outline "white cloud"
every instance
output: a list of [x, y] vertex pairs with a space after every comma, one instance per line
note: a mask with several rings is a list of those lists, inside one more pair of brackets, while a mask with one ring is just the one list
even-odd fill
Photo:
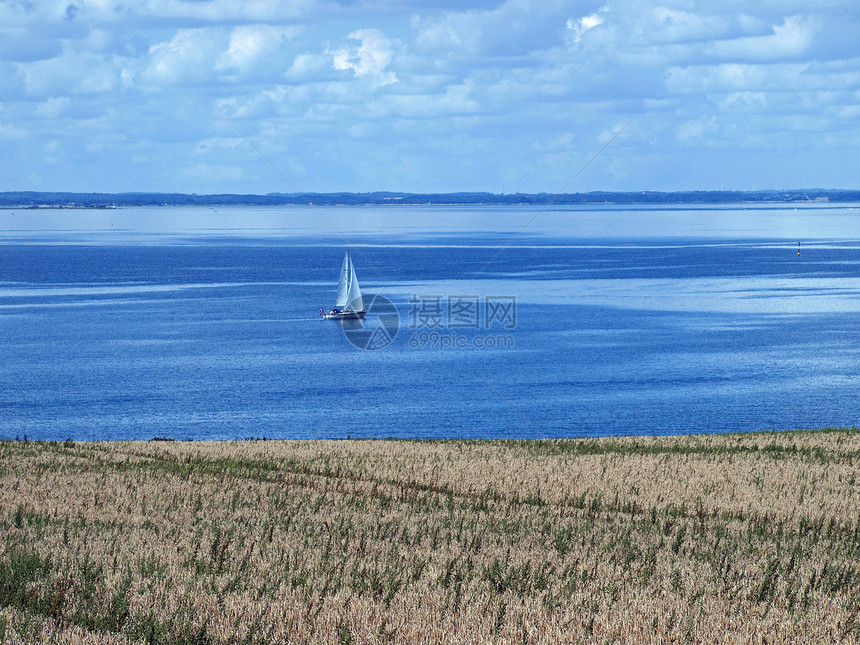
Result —
[[60, 97], [52, 97], [37, 106], [35, 109], [37, 115], [47, 118], [57, 118], [65, 113], [71, 103], [71, 98], [64, 96]]
[[0, 123], [0, 139], [7, 140], [15, 140], [27, 138], [27, 131], [11, 124], [6, 124]]
[[476, 55], [479, 50], [479, 44], [482, 34], [482, 21], [476, 12], [466, 12], [464, 13], [450, 13], [439, 17], [425, 18], [414, 16], [412, 20], [412, 26], [414, 33], [412, 44], [416, 51], [431, 54], [440, 53], [444, 55]]
[[805, 92], [837, 90], [846, 91], [860, 87], [860, 59], [853, 69], [832, 65], [808, 62], [759, 64], [753, 63], [727, 63], [715, 65], [700, 65], [670, 68], [666, 71], [665, 86], [668, 91], [678, 95], [713, 94], [725, 95], [740, 92], [761, 94], [791, 92], [798, 94]]
[[860, 120], [860, 104], [856, 105], [849, 105], [839, 108], [837, 113], [840, 119]]
[[702, 11], [695, 13], [664, 7], [657, 7], [652, 10], [647, 23], [647, 33], [643, 33], [642, 37], [653, 43], [685, 43], [702, 41], [726, 36], [730, 31], [733, 20], [725, 16], [713, 15]]
[[[213, 0], [59, 0], [0, 3], [0, 85], [5, 105], [0, 134], [7, 141], [27, 140], [27, 145], [8, 145], [0, 162], [0, 175], [7, 185], [31, 181], [24, 149], [44, 152], [47, 140], [60, 142], [49, 152], [58, 162], [55, 178], [66, 183], [81, 159], [68, 157], [97, 138], [98, 162], [117, 164], [110, 172], [90, 172], [75, 183], [119, 181], [128, 189], [160, 188], [158, 181], [206, 191], [208, 164], [235, 139], [225, 120], [236, 122], [261, 148], [303, 160], [295, 175], [329, 183], [302, 187], [340, 189], [340, 177], [397, 177], [397, 189], [421, 189], [428, 169], [437, 168], [432, 181], [437, 188], [491, 186], [516, 167], [520, 190], [547, 188], [546, 177], [575, 160], [576, 150], [608, 139], [613, 124], [632, 122], [612, 147], [618, 178], [654, 182], [659, 163], [675, 164], [673, 153], [745, 143], [749, 150], [775, 150], [784, 144], [809, 149], [842, 145], [842, 159], [851, 154], [847, 143], [860, 140], [860, 61], [856, 45], [860, 8], [838, 2], [827, 5], [769, 0], [742, 6], [723, 0], [703, 4], [690, 0], [497, 0], [458, 6], [448, 0], [422, 2], [301, 0], [297, 2]], [[239, 183], [230, 190], [253, 190], [266, 182], [248, 173], [230, 178], [228, 170], [222, 181]], [[335, 179], [325, 161], [333, 156], [343, 158]], [[375, 159], [360, 172], [348, 170], [356, 159]], [[122, 165], [134, 158], [148, 162], [127, 173]], [[647, 158], [648, 171], [636, 171]]]
[[234, 136], [232, 137], [216, 137], [204, 139], [197, 144], [196, 151], [199, 154], [206, 154], [213, 150], [233, 150], [237, 147], [245, 143], [241, 137]]
[[318, 80], [321, 76], [325, 76], [327, 71], [331, 68], [331, 56], [320, 54], [303, 53], [296, 56], [284, 75], [286, 79], [295, 82], [307, 82]]
[[742, 92], [735, 92], [727, 94], [719, 103], [720, 110], [745, 110], [766, 108], [768, 104], [768, 93], [755, 91], [744, 91]]
[[469, 80], [461, 84], [456, 84], [448, 86], [443, 94], [430, 95], [426, 94], [395, 95], [389, 96], [383, 101], [376, 102], [369, 109], [378, 117], [424, 118], [447, 117], [470, 115], [480, 112], [480, 103], [472, 96], [475, 88], [473, 81]]
[[117, 22], [127, 20], [138, 21], [142, 18], [163, 21], [204, 21], [212, 23], [239, 22], [266, 22], [296, 19], [314, 10], [319, 3], [312, 0], [291, 0], [287, 2], [268, 0], [207, 0], [203, 1], [185, 0], [141, 0], [131, 3], [124, 0], [75, 0], [71, 3], [67, 0], [60, 0], [37, 10], [44, 15], [49, 15], [56, 19], [68, 19], [67, 8], [73, 3], [77, 9], [73, 20], [80, 21]]
[[218, 71], [247, 78], [265, 76], [272, 73], [283, 74], [288, 65], [288, 57], [287, 44], [300, 32], [299, 28], [290, 26], [242, 25], [234, 28], [231, 33], [228, 47], [216, 61], [214, 68]]
[[492, 61], [519, 60], [564, 45], [571, 2], [563, 0], [507, 0], [492, 9], [472, 9], [445, 12], [414, 18], [411, 23], [413, 31], [412, 48], [416, 53], [433, 56], [433, 62], [444, 67], [446, 61], [456, 61], [470, 67], [492, 65]]
[[717, 120], [716, 116], [711, 116], [687, 121], [679, 126], [676, 135], [678, 140], [684, 142], [702, 139], [717, 129]]
[[710, 92], [728, 93], [746, 91], [779, 91], [788, 86], [799, 90], [796, 82], [800, 81], [806, 66], [805, 64], [774, 64], [768, 65], [733, 63], [680, 67], [667, 69], [666, 88], [672, 92], [680, 94], [696, 94]]
[[601, 25], [605, 21], [603, 16], [609, 9], [605, 6], [599, 11], [582, 17], [577, 20], [567, 19], [566, 26], [569, 32], [568, 38], [571, 45], [575, 46], [579, 44], [584, 34], [590, 30]]
[[774, 26], [771, 34], [714, 41], [704, 48], [704, 54], [723, 60], [727, 59], [749, 61], [771, 61], [795, 58], [807, 51], [812, 46], [817, 29], [812, 20], [802, 16], [790, 16], [785, 18], [782, 24]]
[[67, 94], [100, 94], [113, 91], [119, 84], [120, 69], [115, 58], [96, 53], [71, 50], [58, 57], [51, 59], [19, 64], [19, 69], [26, 91], [33, 96], [42, 97], [60, 96]]
[[32, 32], [24, 26], [6, 22], [5, 25], [0, 17], [0, 60], [20, 62], [30, 62], [52, 58], [62, 54], [62, 42], [56, 38]]
[[232, 119], [257, 119], [275, 116], [280, 112], [275, 106], [282, 104], [288, 96], [287, 88], [280, 86], [273, 89], [259, 91], [251, 95], [239, 95], [216, 99], [215, 104], [215, 113], [223, 118]]
[[372, 79], [375, 87], [379, 87], [397, 82], [396, 74], [387, 69], [393, 58], [394, 53], [392, 41], [384, 37], [381, 31], [374, 29], [362, 29], [349, 34], [349, 39], [359, 41], [357, 46], [343, 48], [332, 52], [332, 67], [338, 71], [352, 70], [356, 77], [368, 77]]
[[170, 41], [157, 43], [150, 48], [141, 73], [141, 78], [145, 84], [156, 86], [183, 83], [201, 82], [212, 78], [215, 68], [215, 63], [225, 44], [226, 39], [221, 29], [180, 29]]

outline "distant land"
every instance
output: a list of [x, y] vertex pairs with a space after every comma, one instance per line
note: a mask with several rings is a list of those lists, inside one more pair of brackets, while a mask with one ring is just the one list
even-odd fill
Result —
[[496, 194], [483, 192], [429, 193], [384, 192], [353, 193], [349, 192], [321, 193], [218, 194], [200, 195], [196, 194], [131, 192], [127, 193], [18, 192], [0, 192], [0, 208], [107, 208], [137, 206], [248, 206], [313, 205], [328, 206], [397, 205], [515, 205], [688, 204], [781, 203], [816, 202], [860, 202], [860, 190], [826, 189], [793, 189], [787, 190], [733, 191], [637, 192], [537, 193]]

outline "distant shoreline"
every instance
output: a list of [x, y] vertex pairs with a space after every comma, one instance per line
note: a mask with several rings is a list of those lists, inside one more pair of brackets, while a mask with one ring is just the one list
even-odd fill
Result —
[[43, 208], [112, 208], [134, 206], [340, 206], [431, 205], [435, 206], [480, 205], [542, 206], [555, 205], [614, 205], [777, 204], [787, 203], [802, 204], [860, 202], [860, 190], [828, 189], [792, 189], [786, 190], [738, 191], [690, 191], [668, 192], [640, 191], [635, 192], [537, 193], [496, 194], [483, 192], [429, 193], [378, 192], [356, 193], [347, 192], [327, 193], [214, 194], [204, 195], [176, 193], [87, 193], [26, 191], [0, 192], [0, 208], [38, 209]]

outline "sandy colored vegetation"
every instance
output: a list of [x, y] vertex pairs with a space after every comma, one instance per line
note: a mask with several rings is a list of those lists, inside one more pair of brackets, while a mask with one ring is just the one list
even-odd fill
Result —
[[860, 632], [860, 429], [684, 437], [509, 442], [291, 441], [79, 443], [0, 442], [0, 643], [563, 643], [568, 642], [859, 643]]

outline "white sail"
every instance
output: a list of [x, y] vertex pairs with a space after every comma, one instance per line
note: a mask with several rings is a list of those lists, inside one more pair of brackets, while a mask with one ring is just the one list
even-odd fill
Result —
[[363, 300], [353, 265], [350, 260], [350, 279], [346, 302], [346, 311], [364, 311]]
[[351, 273], [354, 274], [354, 270], [351, 271], [352, 266], [348, 248], [343, 261], [340, 273], [335, 304], [335, 308], [342, 311], [348, 302], [348, 291], [351, 280]]
[[341, 269], [335, 303], [335, 308], [341, 311], [352, 312], [364, 311], [363, 301], [352, 261], [348, 249], [347, 249]]

